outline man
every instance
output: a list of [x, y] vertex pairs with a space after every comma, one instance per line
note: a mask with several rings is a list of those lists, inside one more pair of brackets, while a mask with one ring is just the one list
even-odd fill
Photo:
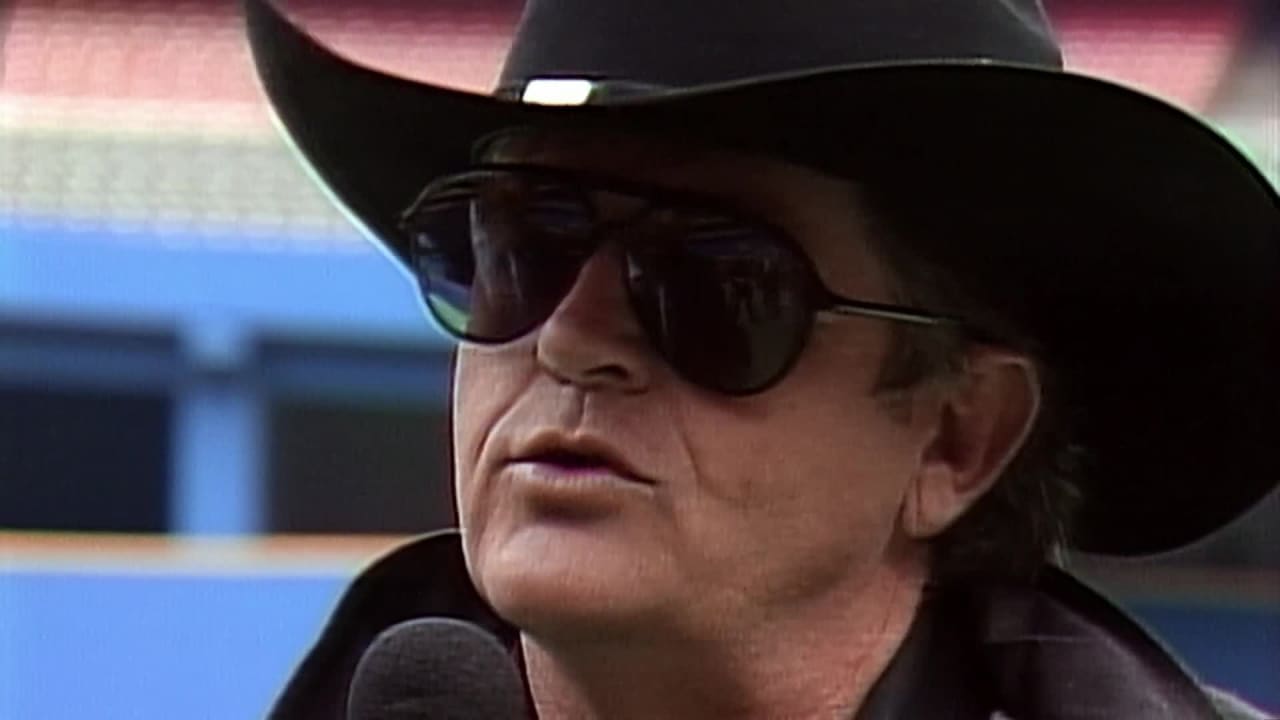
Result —
[[459, 339], [453, 386], [453, 453], [459, 532], [421, 538], [377, 562], [357, 580], [274, 710], [277, 717], [342, 717], [354, 665], [380, 631], [417, 616], [461, 617], [494, 632], [516, 657], [531, 706], [539, 718], [1205, 718], [1248, 711], [1202, 688], [1131, 621], [1053, 565], [1066, 547], [1131, 556], [1184, 545], [1223, 525], [1274, 486], [1270, 447], [1280, 402], [1271, 374], [1279, 364], [1280, 205], [1273, 190], [1223, 140], [1183, 113], [1127, 90], [1064, 73], [1041, 10], [1032, 2], [999, 1], [631, 4], [537, 0], [527, 7], [495, 98], [473, 96], [381, 75], [331, 55], [258, 0], [248, 4], [252, 45], [265, 86], [292, 141], [351, 216], [412, 273], [437, 324]]

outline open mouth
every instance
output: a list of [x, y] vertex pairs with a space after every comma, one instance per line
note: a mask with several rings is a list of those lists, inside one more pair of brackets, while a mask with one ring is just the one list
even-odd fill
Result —
[[565, 450], [554, 450], [536, 454], [525, 459], [529, 461], [553, 466], [570, 470], [607, 470], [614, 473], [627, 474], [622, 470], [616, 467], [605, 458], [596, 455]]
[[590, 451], [561, 448], [552, 448], [539, 451], [520, 457], [517, 461], [537, 464], [551, 468], [558, 472], [574, 475], [585, 474], [608, 475], [622, 480], [651, 485], [650, 481], [631, 471], [626, 465], [603, 454]]

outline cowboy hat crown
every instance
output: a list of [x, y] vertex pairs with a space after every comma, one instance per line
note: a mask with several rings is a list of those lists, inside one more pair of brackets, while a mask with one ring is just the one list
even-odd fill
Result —
[[816, 0], [784, 6], [769, 0], [741, 0], [734, 2], [685, 2], [662, 0], [641, 5], [590, 0], [532, 0], [526, 7], [498, 83], [499, 94], [512, 95], [532, 78], [579, 77], [607, 79], [654, 87], [690, 87], [851, 65], [902, 62], [975, 60], [1060, 69], [1063, 61], [1042, 6], [1035, 0]]

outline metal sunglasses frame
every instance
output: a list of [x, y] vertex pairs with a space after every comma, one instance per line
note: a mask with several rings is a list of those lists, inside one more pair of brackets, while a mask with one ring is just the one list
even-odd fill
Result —
[[[965, 322], [957, 317], [902, 305], [864, 300], [839, 295], [824, 284], [812, 259], [787, 232], [717, 198], [702, 194], [680, 191], [604, 175], [532, 164], [504, 163], [476, 164], [466, 171], [441, 177], [428, 184], [401, 217], [400, 228], [409, 235], [410, 255], [414, 252], [413, 222], [416, 218], [435, 208], [474, 196], [478, 182], [503, 174], [545, 182], [570, 191], [590, 213], [592, 224], [590, 239], [598, 246], [602, 244], [603, 230], [633, 223], [658, 209], [686, 210], [705, 215], [712, 214], [758, 231], [758, 236], [783, 247], [788, 254], [798, 259], [802, 264], [814, 312], [867, 317], [927, 326], [966, 326]], [[592, 198], [594, 193], [601, 192], [645, 201], [638, 211], [622, 221], [601, 221], [599, 208]], [[472, 341], [497, 343], [505, 341], [470, 337], [450, 329], [450, 333]]]

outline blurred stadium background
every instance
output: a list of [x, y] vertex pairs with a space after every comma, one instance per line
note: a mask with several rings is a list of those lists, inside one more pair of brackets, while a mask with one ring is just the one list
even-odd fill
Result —
[[[306, 177], [276, 134], [254, 83], [235, 5], [227, 0], [12, 0], [0, 6], [0, 608], [0, 718], [260, 718], [351, 574], [401, 536], [450, 524], [444, 415], [449, 346], [421, 314], [411, 284], [350, 228]], [[1142, 88], [1199, 113], [1234, 140], [1275, 183], [1280, 173], [1280, 3], [1270, 0], [1050, 0], [1071, 67]], [[1081, 571], [1132, 609], [1205, 678], [1280, 711], [1280, 501], [1274, 498], [1220, 536], [1178, 555], [1140, 562], [1076, 561]], [[293, 1], [289, 7], [314, 32], [356, 59], [432, 81], [483, 91], [494, 75], [519, 8], [516, 0], [330, 3]]]

